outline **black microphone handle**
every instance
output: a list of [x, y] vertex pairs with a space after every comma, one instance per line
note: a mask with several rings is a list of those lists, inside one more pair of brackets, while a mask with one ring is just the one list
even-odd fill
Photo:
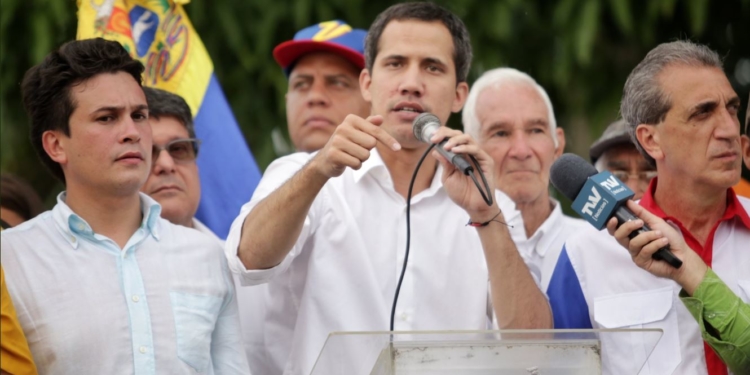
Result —
[[[652, 255], [652, 259], [664, 261], [675, 268], [679, 269], [682, 265], [683, 262], [671, 252], [669, 244], [667, 244]], [[639, 218], [633, 214], [630, 210], [625, 207], [619, 207], [615, 212], [615, 216], [618, 221], [617, 227], [619, 228], [624, 222], [638, 220]], [[652, 230], [645, 224], [640, 228], [630, 233], [628, 236], [631, 240], [640, 234]]]
[[445, 138], [435, 146], [435, 149], [461, 171], [464, 175], [468, 175], [470, 171], [473, 171], [473, 167], [469, 163], [468, 161], [461, 156], [446, 150], [443, 147], [449, 138]]

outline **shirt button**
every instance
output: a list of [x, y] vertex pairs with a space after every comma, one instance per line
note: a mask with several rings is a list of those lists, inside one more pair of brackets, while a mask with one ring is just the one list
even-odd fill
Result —
[[148, 349], [144, 346], [141, 346], [139, 349], [140, 353], [144, 353], [145, 354], [147, 350]]
[[408, 317], [408, 314], [405, 312], [401, 314], [401, 319], [404, 321], [406, 321]]
[[716, 317], [716, 314], [714, 313], [710, 313], [706, 316], [710, 319], [712, 319]]
[[70, 239], [73, 243], [74, 242], [76, 241], [76, 238], [73, 236], [71, 236]]
[[137, 303], [138, 301], [139, 303], [139, 296], [137, 295], [133, 295], [132, 297], [132, 301]]

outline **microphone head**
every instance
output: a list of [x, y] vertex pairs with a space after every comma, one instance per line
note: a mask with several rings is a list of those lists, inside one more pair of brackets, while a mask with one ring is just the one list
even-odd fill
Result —
[[598, 173], [596, 169], [588, 162], [576, 154], [569, 153], [565, 153], [556, 160], [551, 167], [550, 172], [550, 179], [552, 184], [563, 194], [571, 200], [575, 200], [588, 178]]
[[416, 139], [429, 144], [429, 136], [426, 140], [424, 136], [423, 131], [426, 126], [431, 123], [437, 124], [438, 128], [440, 125], [440, 120], [433, 114], [428, 112], [424, 112], [415, 118], [413, 122], [413, 133]]

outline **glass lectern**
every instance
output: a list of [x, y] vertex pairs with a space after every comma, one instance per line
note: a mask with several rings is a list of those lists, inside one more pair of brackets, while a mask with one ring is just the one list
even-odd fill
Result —
[[614, 353], [633, 357], [633, 374], [637, 374], [663, 334], [661, 329], [610, 329], [606, 330], [539, 330], [396, 332], [339, 332], [330, 334], [318, 358], [311, 375], [523, 375], [546, 375], [550, 374], [571, 375], [602, 375], [602, 352], [608, 349], [602, 347], [602, 337], [608, 338], [604, 342], [633, 342], [635, 337], [640, 349], [626, 353]]

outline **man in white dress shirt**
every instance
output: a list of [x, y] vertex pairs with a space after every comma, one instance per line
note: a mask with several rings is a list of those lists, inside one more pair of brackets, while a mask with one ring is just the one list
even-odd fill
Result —
[[67, 186], [54, 208], [19, 226], [2, 232], [2, 260], [10, 293], [40, 374], [244, 374], [248, 372], [239, 334], [239, 323], [231, 276], [220, 246], [209, 237], [160, 218], [161, 206], [139, 190], [151, 170], [152, 135], [148, 120], [148, 105], [141, 86], [142, 63], [133, 60], [119, 43], [97, 38], [66, 43], [26, 73], [22, 86], [24, 103], [30, 118], [32, 143], [43, 162]]
[[[269, 281], [269, 292], [274, 298], [268, 309], [266, 341], [274, 361], [285, 374], [309, 374], [329, 332], [387, 330], [396, 285], [404, 257], [406, 238], [406, 198], [411, 176], [427, 146], [414, 138], [411, 123], [420, 112], [432, 112], [444, 123], [451, 112], [460, 111], [468, 92], [467, 77], [472, 51], [466, 27], [458, 17], [433, 3], [396, 4], [380, 14], [369, 29], [365, 47], [366, 67], [359, 77], [363, 97], [372, 104], [372, 115], [366, 119], [350, 115], [339, 125], [325, 147], [315, 154], [294, 154], [275, 161], [267, 170], [254, 195], [232, 225], [226, 247], [232, 270], [239, 273], [246, 284]], [[471, 180], [441, 158], [427, 157], [417, 176], [411, 206], [411, 247], [409, 261], [396, 309], [395, 330], [486, 329], [494, 306], [499, 328], [551, 327], [548, 304], [513, 243], [497, 203], [487, 206]], [[457, 153], [475, 155], [493, 187], [492, 161], [467, 134], [441, 127], [433, 142], [451, 136], [445, 147]], [[349, 373], [366, 370], [369, 364], [357, 357], [340, 359]], [[482, 226], [475, 228], [467, 226], [467, 220]]]
[[528, 75], [513, 68], [498, 68], [486, 72], [474, 83], [462, 115], [465, 132], [477, 139], [480, 145], [495, 161], [496, 187], [511, 198], [522, 215], [525, 232], [523, 238], [514, 239], [523, 256], [532, 264], [540, 269], [542, 289], [546, 289], [564, 243], [567, 237], [587, 225], [585, 221], [563, 215], [560, 203], [549, 195], [549, 174], [552, 163], [562, 154], [565, 146], [565, 137], [563, 129], [557, 127], [552, 105], [546, 91]]

